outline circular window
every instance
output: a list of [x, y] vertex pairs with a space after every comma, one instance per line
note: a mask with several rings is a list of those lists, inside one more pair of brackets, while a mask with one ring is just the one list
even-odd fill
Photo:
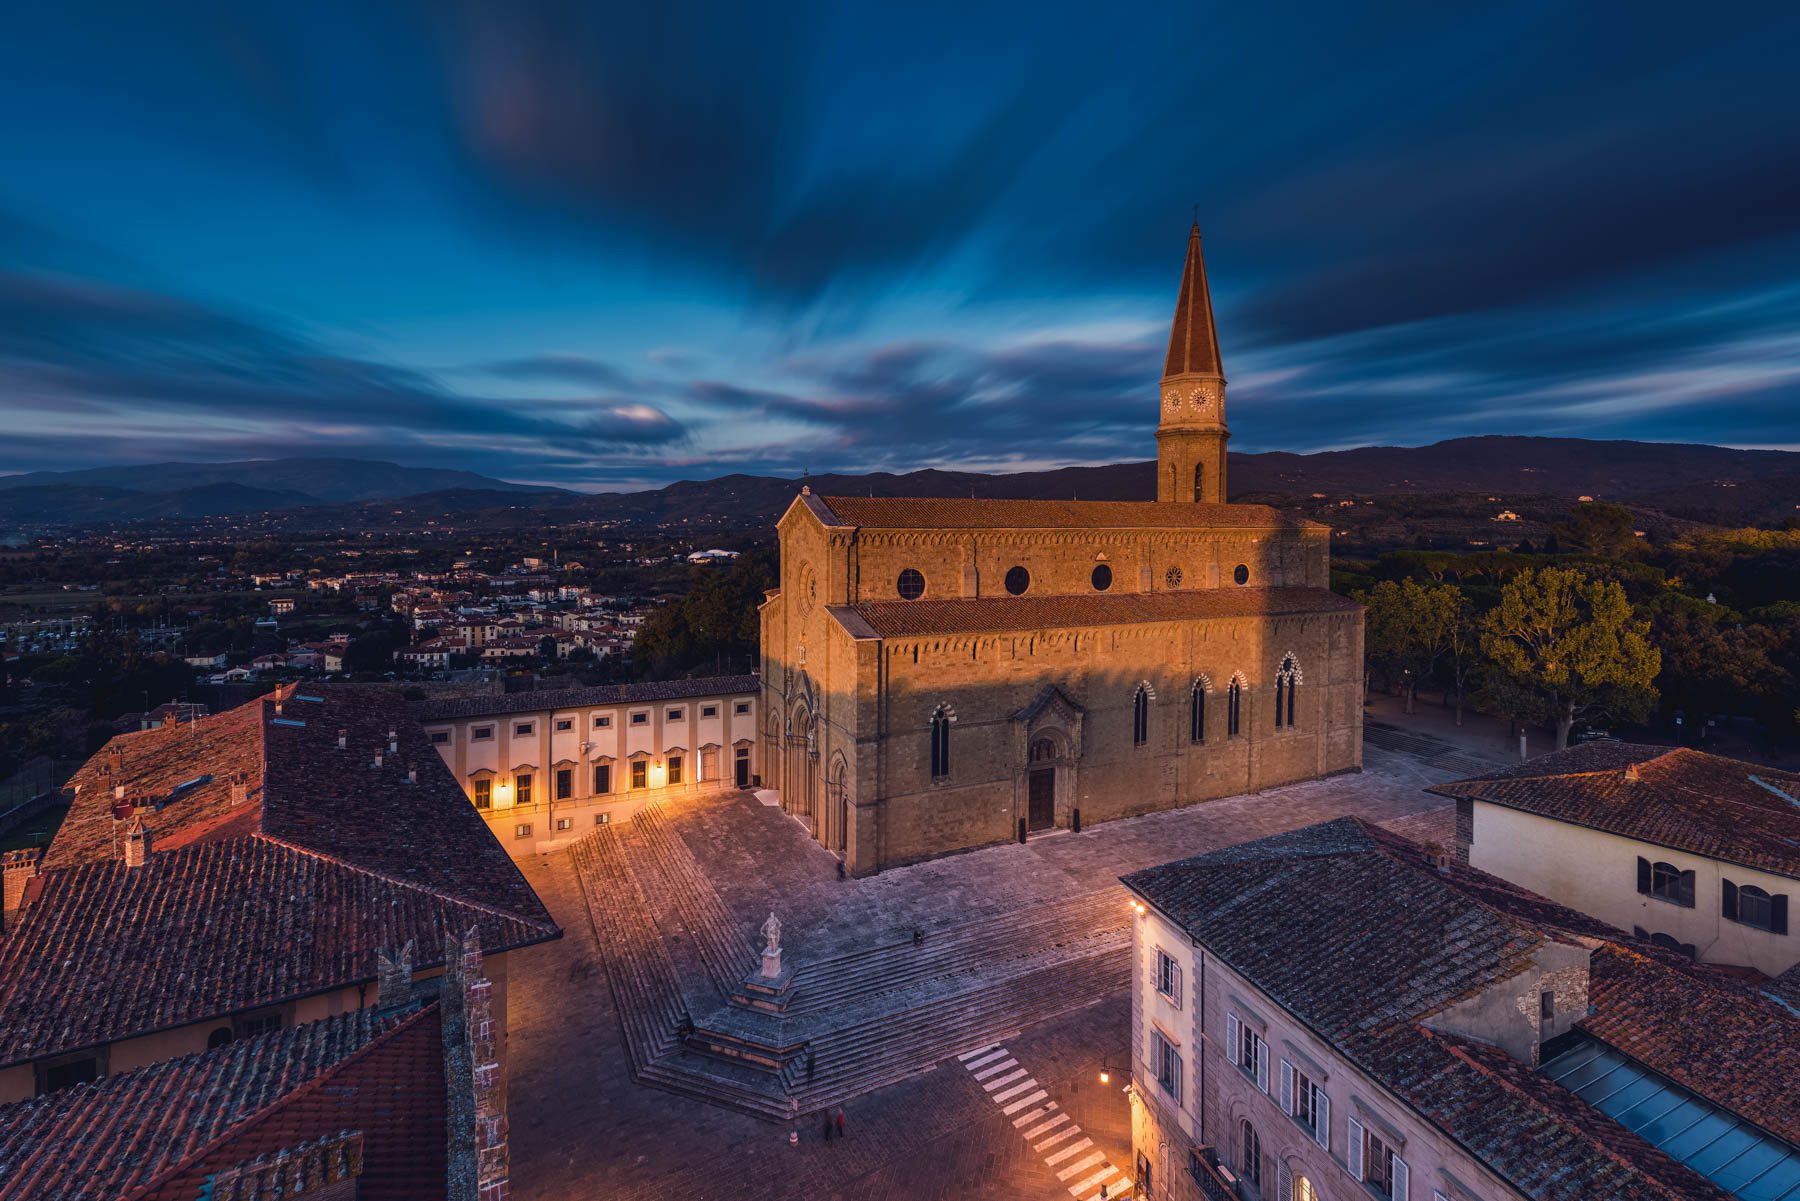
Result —
[[1093, 570], [1091, 578], [1093, 588], [1097, 591], [1106, 591], [1111, 585], [1113, 578], [1112, 569], [1107, 564], [1098, 564]]
[[897, 581], [897, 592], [904, 600], [916, 600], [925, 593], [926, 585], [924, 575], [915, 569], [907, 568], [900, 572]]
[[1168, 588], [1177, 588], [1181, 585], [1183, 578], [1182, 569], [1178, 566], [1170, 566], [1165, 573], [1165, 580]]
[[1243, 585], [1247, 583], [1249, 578], [1249, 570], [1246, 564], [1239, 564], [1234, 570], [1234, 580], [1239, 585]]
[[1013, 566], [1007, 573], [1004, 581], [1006, 590], [1013, 595], [1021, 595], [1028, 590], [1031, 580], [1028, 570], [1021, 566]]

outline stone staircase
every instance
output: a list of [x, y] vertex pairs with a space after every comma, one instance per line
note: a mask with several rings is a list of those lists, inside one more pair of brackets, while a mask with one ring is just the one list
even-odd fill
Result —
[[784, 1013], [745, 1004], [739, 984], [757, 962], [695, 860], [654, 805], [628, 823], [594, 830], [571, 848], [606, 967], [634, 1079], [774, 1121], [824, 1108], [932, 1069], [946, 1059], [1117, 992], [1128, 985], [1129, 918], [1122, 889], [1103, 889], [1024, 915], [1001, 915], [933, 933], [916, 947], [910, 939], [798, 968]]

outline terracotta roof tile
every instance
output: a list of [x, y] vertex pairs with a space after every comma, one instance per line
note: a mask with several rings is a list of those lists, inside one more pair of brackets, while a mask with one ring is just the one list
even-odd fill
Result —
[[1253, 529], [1326, 530], [1325, 526], [1264, 505], [1113, 501], [1077, 501], [947, 498], [856, 497], [836, 496], [811, 498], [821, 503], [809, 506], [828, 525], [907, 529]]
[[375, 980], [378, 950], [416, 939], [420, 969], [442, 962], [442, 928], [478, 928], [483, 945], [497, 952], [556, 937], [557, 927], [443, 895], [428, 888], [349, 865], [309, 850], [257, 835], [151, 854], [142, 868], [111, 861], [58, 870], [41, 877], [39, 895], [0, 940], [0, 1065], [23, 1062]]
[[1688, 749], [1595, 742], [1553, 753], [1498, 773], [1434, 786], [1431, 790], [1445, 796], [1476, 799], [1673, 849], [1800, 879], [1800, 775]]
[[426, 722], [557, 709], [572, 709], [617, 704], [652, 703], [697, 697], [754, 694], [760, 690], [760, 677], [754, 674], [659, 681], [467, 697], [447, 697], [414, 702], [411, 709], [416, 720]]
[[1205, 267], [1199, 226], [1196, 222], [1191, 229], [1165, 365], [1164, 378], [1185, 374], [1222, 375], [1222, 363]]
[[348, 1129], [364, 1132], [366, 1167], [360, 1196], [368, 1200], [443, 1197], [445, 1135], [441, 1028], [434, 1005], [402, 1017], [379, 1017], [371, 1010], [351, 1012], [138, 1069], [0, 1108], [0, 1201], [117, 1201], [121, 1198], [193, 1198], [207, 1174], [277, 1148]]
[[1598, 1111], [1495, 1050], [1426, 1029], [1423, 1023], [1457, 1001], [1516, 974], [1547, 941], [1590, 947], [1590, 1015], [1577, 1027], [1733, 1113], [1790, 1140], [1800, 1139], [1800, 1102], [1788, 1094], [1800, 1068], [1800, 1012], [1717, 970], [1687, 962], [1500, 879], [1461, 866], [1438, 867], [1416, 844], [1354, 818], [1345, 818], [1134, 873], [1123, 881], [1283, 1008], [1532, 1197], [1563, 1201], [1594, 1196], [1699, 1199], [1726, 1195]]
[[865, 629], [880, 637], [1037, 630], [1357, 610], [1358, 604], [1323, 589], [1231, 587], [1158, 592], [879, 601], [846, 606], [828, 606], [829, 611], [855, 634]]

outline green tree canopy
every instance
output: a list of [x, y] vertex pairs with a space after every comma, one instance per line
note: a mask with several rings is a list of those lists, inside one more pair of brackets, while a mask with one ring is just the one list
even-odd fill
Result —
[[1648, 622], [1636, 618], [1622, 586], [1615, 582], [1592, 580], [1577, 570], [1552, 568], [1523, 572], [1502, 589], [1500, 603], [1482, 619], [1481, 648], [1493, 667], [1489, 696], [1505, 711], [1556, 724], [1558, 747], [1565, 746], [1574, 721], [1600, 716], [1642, 721], [1658, 699], [1653, 682], [1661, 668], [1661, 654], [1648, 636]]

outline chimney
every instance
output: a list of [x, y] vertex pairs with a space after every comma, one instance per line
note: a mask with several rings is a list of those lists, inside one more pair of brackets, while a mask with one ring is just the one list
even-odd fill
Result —
[[398, 750], [397, 731], [391, 728], [388, 735], [389, 740], [388, 747], [389, 752], [397, 754]]
[[230, 797], [232, 806], [236, 807], [246, 803], [248, 791], [248, 774], [240, 770], [232, 775]]
[[130, 820], [125, 832], [123, 858], [126, 868], [142, 868], [151, 850], [151, 834], [144, 827], [141, 817], [134, 815]]
[[173, 729], [178, 723], [178, 714], [174, 709], [170, 709], [165, 714], [163, 722], [164, 729]]
[[374, 754], [372, 766], [379, 769], [383, 764], [383, 755], [382, 751], [378, 749]]
[[107, 775], [123, 775], [124, 763], [123, 748], [115, 743], [108, 749]]
[[346, 749], [347, 745], [347, 729], [340, 727], [337, 737], [337, 745], [338, 749]]
[[378, 988], [376, 1006], [378, 1013], [388, 1013], [409, 1008], [415, 1003], [413, 968], [416, 941], [408, 940], [397, 954], [390, 954], [385, 948], [378, 952]]
[[416, 784], [417, 782], [415, 768], [409, 768], [407, 774], [407, 784]]
[[1624, 772], [1624, 779], [1628, 782], [1637, 782], [1639, 778], [1638, 764], [1634, 762], [1627, 765]]
[[43, 853], [42, 848], [24, 848], [0, 854], [0, 930], [10, 929], [16, 920], [16, 915], [27, 906], [27, 885], [38, 875], [38, 865]]

